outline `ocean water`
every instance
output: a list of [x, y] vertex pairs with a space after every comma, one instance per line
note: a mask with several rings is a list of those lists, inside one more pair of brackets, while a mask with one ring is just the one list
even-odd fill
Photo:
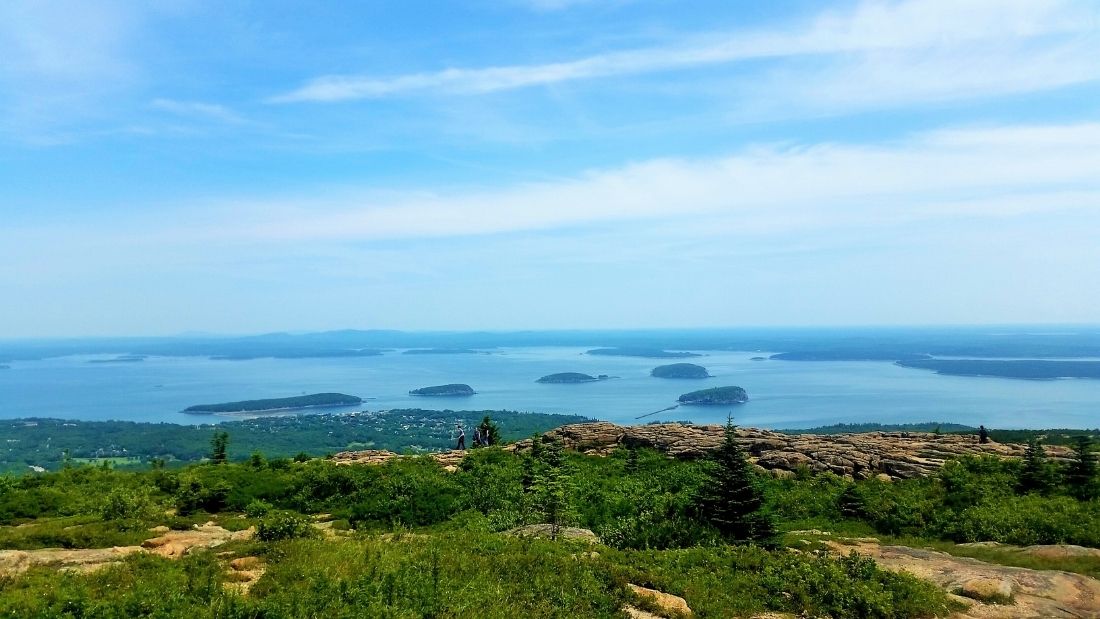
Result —
[[[403, 355], [396, 351], [377, 357], [292, 359], [212, 360], [201, 357], [151, 357], [137, 363], [88, 363], [103, 356], [73, 356], [9, 363], [12, 369], [0, 370], [0, 418], [49, 417], [84, 420], [120, 420], [184, 423], [210, 423], [235, 417], [187, 415], [179, 412], [190, 405], [333, 391], [369, 398], [362, 406], [324, 411], [377, 410], [406, 407], [441, 409], [497, 409], [578, 414], [619, 423], [642, 423], [655, 420], [691, 420], [698, 423], [723, 421], [730, 410], [740, 425], [776, 428], [808, 427], [841, 422], [894, 423], [940, 421], [1005, 428], [1100, 427], [1100, 380], [1083, 379], [1044, 381], [942, 376], [923, 370], [901, 368], [890, 362], [826, 362], [750, 361], [768, 352], [699, 351], [705, 356], [685, 360], [706, 366], [714, 377], [702, 380], [670, 380], [649, 377], [649, 369], [674, 360], [584, 355], [585, 348], [557, 347], [501, 348], [489, 354]], [[679, 394], [697, 389], [735, 384], [746, 389], [751, 401], [735, 407], [682, 407], [655, 415], [646, 414], [674, 405]], [[410, 389], [453, 382], [470, 384], [478, 393], [464, 398], [419, 397], [406, 395]], [[547, 385], [534, 382], [542, 375], [568, 371], [616, 376], [614, 380], [572, 385]]]

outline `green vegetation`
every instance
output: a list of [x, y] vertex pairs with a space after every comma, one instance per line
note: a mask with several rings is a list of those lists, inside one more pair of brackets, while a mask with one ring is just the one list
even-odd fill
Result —
[[363, 400], [359, 397], [336, 393], [319, 393], [308, 395], [280, 398], [262, 399], [214, 404], [195, 405], [184, 409], [184, 413], [206, 413], [256, 412], [339, 406], [349, 406], [361, 404]]
[[912, 359], [897, 361], [897, 365], [910, 368], [934, 370], [937, 374], [961, 376], [978, 376], [1041, 380], [1049, 380], [1061, 378], [1100, 378], [1100, 361], [1058, 360], [1010, 360], [988, 359]]
[[618, 356], [652, 358], [683, 358], [698, 357], [703, 355], [697, 353], [682, 351], [669, 351], [655, 348], [635, 347], [616, 347], [614, 348], [600, 348], [588, 350], [585, 354], [601, 356]]
[[[303, 462], [261, 458], [239, 463], [192, 465], [181, 470], [118, 471], [100, 467], [75, 467], [48, 474], [5, 479], [0, 486], [0, 525], [27, 524], [0, 527], [0, 548], [97, 547], [138, 543], [154, 524], [182, 528], [212, 519], [228, 528], [257, 527], [256, 539], [193, 553], [177, 562], [137, 554], [91, 575], [59, 574], [52, 568], [34, 568], [19, 577], [0, 579], [0, 606], [15, 615], [246, 617], [267, 616], [577, 616], [618, 617], [623, 604], [635, 601], [624, 583], [648, 586], [685, 597], [701, 618], [745, 616], [768, 610], [814, 615], [896, 618], [945, 616], [951, 607], [944, 593], [911, 577], [882, 571], [866, 558], [798, 555], [756, 546], [731, 546], [703, 509], [706, 486], [719, 480], [706, 463], [673, 461], [646, 450], [600, 458], [565, 452], [548, 443], [540, 454], [515, 455], [494, 447], [470, 451], [456, 473], [448, 473], [429, 458], [412, 458], [375, 466], [338, 466], [320, 459]], [[546, 522], [592, 528], [603, 539], [596, 557], [581, 542], [515, 538], [501, 533], [517, 525]], [[225, 587], [228, 557], [259, 555], [267, 571], [244, 598]], [[326, 513], [355, 527], [345, 537], [327, 541], [312, 527], [310, 514]], [[739, 466], [767, 509], [773, 509], [778, 483]], [[176, 508], [178, 516], [163, 516], [166, 508]]]
[[[1057, 563], [999, 548], [960, 547], [960, 542], [993, 541], [1019, 545], [1063, 543], [1100, 547], [1100, 499], [1085, 497], [1079, 490], [1098, 481], [1091, 441], [1081, 440], [1079, 457], [1066, 465], [1050, 463], [1037, 448], [1024, 461], [972, 456], [948, 463], [937, 475], [889, 483], [802, 472], [786, 480], [756, 473], [734, 439], [730, 422], [721, 448], [704, 461], [676, 461], [649, 449], [619, 449], [608, 457], [586, 456], [540, 440], [524, 454], [493, 447], [471, 450], [453, 473], [428, 457], [410, 457], [375, 466], [340, 466], [326, 460], [253, 455], [242, 461], [207, 462], [170, 470], [157, 461], [142, 471], [65, 464], [58, 472], [0, 477], [0, 548], [100, 548], [141, 543], [155, 524], [182, 530], [211, 519], [233, 531], [256, 525], [256, 537], [171, 561], [139, 554], [92, 574], [58, 573], [55, 568], [38, 567], [18, 576], [0, 578], [0, 607], [13, 616], [330, 617], [571, 616], [618, 617], [622, 605], [636, 601], [625, 585], [631, 583], [683, 596], [699, 617], [744, 617], [769, 610], [808, 616], [907, 618], [946, 616], [954, 608], [944, 592], [909, 575], [886, 572], [858, 555], [788, 552], [783, 543], [795, 545], [812, 528], [930, 547], [999, 562], [1097, 572], [1100, 562], [1084, 557]], [[601, 543], [594, 547], [569, 539], [546, 540], [511, 537], [506, 531], [529, 523], [584, 527], [596, 532]], [[260, 557], [267, 569], [244, 598], [227, 586], [227, 560], [244, 555]], [[227, 452], [240, 442], [236, 434], [209, 436], [207, 447]], [[327, 539], [313, 523], [317, 514], [329, 514], [341, 535]], [[1045, 489], [1031, 486], [1035, 471], [1054, 473]], [[495, 412], [488, 424], [508, 419]]]
[[651, 376], [661, 378], [692, 379], [699, 379], [711, 377], [709, 373], [705, 367], [699, 365], [688, 363], [678, 363], [659, 366], [651, 370]]
[[470, 396], [476, 393], [469, 385], [463, 384], [446, 384], [444, 385], [432, 386], [415, 389], [409, 391], [409, 395], [428, 396]]
[[602, 379], [601, 378], [582, 373], [574, 372], [565, 372], [561, 373], [557, 373], [541, 377], [536, 382], [541, 383], [558, 384], [575, 383], [594, 382]]
[[681, 395], [678, 400], [681, 404], [694, 405], [727, 405], [745, 403], [748, 399], [747, 394], [743, 388], [735, 386], [725, 386], [699, 390]]
[[47, 419], [21, 419], [0, 421], [0, 471], [25, 472], [32, 465], [56, 470], [67, 462], [100, 464], [108, 460], [113, 466], [146, 465], [156, 460], [164, 460], [170, 465], [204, 459], [210, 455], [210, 438], [216, 427], [225, 430], [233, 439], [226, 452], [229, 459], [239, 461], [260, 450], [269, 457], [319, 456], [346, 450], [383, 449], [399, 452], [420, 452], [453, 448], [454, 442], [451, 434], [457, 422], [469, 428], [491, 415], [503, 440], [515, 440], [565, 424], [586, 421], [584, 417], [572, 415], [527, 413], [508, 411], [399, 410], [335, 414], [290, 415], [224, 422], [216, 425], [186, 425], [114, 421], [88, 422]]

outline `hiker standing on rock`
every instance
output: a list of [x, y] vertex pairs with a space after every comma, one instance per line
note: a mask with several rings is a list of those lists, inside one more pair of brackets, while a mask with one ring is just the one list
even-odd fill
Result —
[[988, 433], [984, 426], [985, 425], [980, 425], [978, 434], [979, 438], [979, 444], [986, 444], [989, 442], [989, 438]]
[[480, 427], [475, 426], [473, 438], [473, 445], [475, 448], [480, 447], [483, 445], [482, 435]]
[[461, 424], [456, 424], [456, 427], [458, 435], [458, 440], [456, 448], [458, 450], [465, 450], [465, 437], [464, 430]]

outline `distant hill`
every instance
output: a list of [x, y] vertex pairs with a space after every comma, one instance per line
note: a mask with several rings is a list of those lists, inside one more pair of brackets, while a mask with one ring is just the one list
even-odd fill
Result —
[[742, 388], [737, 386], [725, 386], [699, 390], [681, 395], [678, 400], [681, 404], [694, 405], [723, 405], [740, 404], [746, 402], [748, 398], [746, 391]]
[[289, 410], [330, 406], [346, 406], [359, 404], [363, 401], [359, 397], [338, 393], [320, 393], [307, 395], [282, 398], [262, 399], [212, 404], [195, 405], [184, 409], [184, 413], [203, 414], [240, 412], [258, 412], [280, 410]]
[[651, 370], [651, 376], [660, 378], [683, 379], [699, 379], [711, 377], [708, 371], [705, 367], [699, 365], [688, 363], [677, 363], [673, 364], [659, 366]]
[[447, 384], [443, 385], [425, 387], [408, 391], [410, 395], [427, 396], [471, 396], [476, 393], [469, 385], [463, 384]]
[[614, 348], [601, 348], [589, 350], [585, 354], [601, 356], [618, 356], [633, 357], [656, 358], [686, 358], [703, 356], [697, 353], [682, 351], [669, 351], [661, 349], [637, 347], [616, 347]]

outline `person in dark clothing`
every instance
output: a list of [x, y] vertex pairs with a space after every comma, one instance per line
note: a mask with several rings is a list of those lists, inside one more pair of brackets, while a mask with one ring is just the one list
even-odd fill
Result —
[[481, 430], [479, 427], [475, 427], [473, 438], [473, 443], [475, 448], [483, 446], [483, 442]]
[[987, 431], [984, 426], [985, 425], [980, 425], [978, 434], [979, 438], [979, 444], [985, 444], [989, 442], [989, 436]]
[[456, 448], [458, 450], [465, 450], [465, 437], [464, 430], [460, 424], [456, 426], [458, 433], [458, 440]]

